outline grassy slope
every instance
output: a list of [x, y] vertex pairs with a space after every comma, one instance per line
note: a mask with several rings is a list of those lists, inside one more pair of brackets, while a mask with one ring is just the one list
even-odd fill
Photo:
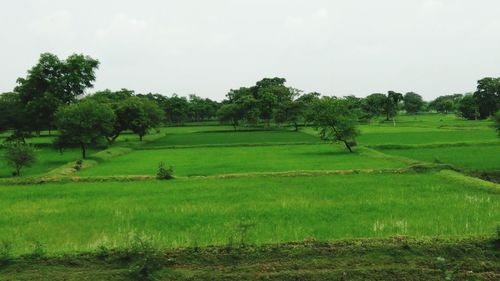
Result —
[[94, 249], [101, 245], [114, 246], [126, 245], [131, 234], [143, 234], [151, 238], [156, 245], [167, 248], [194, 245], [221, 245], [242, 234], [240, 224], [251, 224], [245, 239], [253, 243], [271, 243], [302, 240], [308, 237], [323, 240], [369, 237], [385, 237], [389, 235], [402, 234], [416, 237], [429, 236], [460, 237], [466, 235], [489, 235], [493, 233], [500, 214], [498, 188], [479, 189], [475, 182], [464, 182], [428, 172], [427, 174], [366, 174], [337, 176], [262, 178], [242, 178], [222, 180], [176, 180], [169, 182], [154, 181], [121, 183], [50, 184], [40, 186], [6, 186], [0, 188], [0, 240], [10, 241], [17, 254], [29, 252], [35, 240], [41, 242], [49, 253], [64, 251], [84, 251]]
[[138, 175], [154, 175], [159, 162], [163, 162], [173, 167], [176, 175], [183, 176], [206, 175], [257, 172], [271, 172], [301, 170], [365, 169], [370, 168], [402, 168], [405, 164], [401, 162], [390, 161], [386, 159], [376, 159], [363, 154], [363, 150], [359, 149], [357, 153], [352, 154], [346, 151], [342, 145], [293, 145], [290, 146], [227, 147], [215, 148], [168, 149], [156, 150], [138, 150], [123, 156], [106, 161], [91, 169], [81, 171], [76, 175], [85, 176]]
[[384, 153], [411, 158], [423, 161], [447, 163], [462, 169], [487, 171], [492, 170], [500, 170], [500, 145], [479, 145], [477, 146], [443, 147], [437, 148], [422, 148], [404, 149], [384, 150]]
[[[81, 158], [81, 149], [67, 149], [61, 154], [56, 150], [46, 147], [42, 148], [36, 148], [35, 155], [37, 160], [35, 164], [31, 167], [23, 168], [21, 172], [23, 176], [29, 176], [36, 175], [48, 172], [51, 170], [63, 165], [69, 162], [74, 161]], [[5, 161], [3, 161], [3, 150], [0, 150], [0, 178], [10, 177], [13, 170], [13, 168], [7, 165]], [[89, 149], [89, 155], [97, 150]]]

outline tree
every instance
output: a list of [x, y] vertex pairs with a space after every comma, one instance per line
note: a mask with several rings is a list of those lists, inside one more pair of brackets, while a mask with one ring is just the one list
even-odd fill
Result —
[[298, 97], [296, 101], [301, 103], [303, 105], [303, 109], [302, 116], [304, 120], [304, 126], [314, 121], [314, 119], [315, 113], [313, 109], [313, 105], [318, 101], [321, 95], [320, 93], [314, 92], [310, 92], [312, 93], [304, 94]]
[[478, 81], [477, 90], [473, 95], [477, 106], [480, 119], [485, 119], [489, 117], [494, 115], [500, 108], [500, 78], [492, 78], [488, 77], [482, 79]]
[[279, 125], [286, 122], [294, 126], [296, 132], [298, 131], [299, 123], [300, 118], [303, 116], [304, 108], [304, 102], [298, 100], [288, 101], [281, 104], [278, 108], [275, 114], [275, 120]]
[[82, 151], [82, 158], [86, 159], [86, 150], [89, 145], [96, 144], [111, 134], [116, 117], [110, 107], [104, 104], [100, 104], [92, 99], [87, 99], [76, 103], [59, 108], [55, 114], [55, 123], [60, 133], [57, 142], [65, 146], [76, 145], [80, 147]]
[[33, 147], [31, 145], [23, 143], [19, 141], [11, 142], [6, 144], [6, 148], [5, 152], [4, 157], [8, 165], [15, 168], [14, 176], [20, 176], [21, 169], [24, 167], [29, 167], [36, 162], [36, 160]]
[[498, 111], [495, 115], [494, 117], [495, 125], [499, 138], [500, 136], [500, 111]]
[[157, 127], [160, 125], [163, 118], [163, 112], [156, 103], [147, 99], [135, 97], [130, 97], [132, 98], [127, 99], [121, 110], [125, 112], [120, 114], [120, 116], [129, 115], [123, 118], [128, 118], [128, 125], [130, 130], [131, 130], [139, 136], [140, 141], [142, 141], [144, 136], [147, 134], [150, 129]]
[[479, 115], [478, 110], [475, 99], [473, 95], [465, 95], [461, 100], [459, 103], [458, 108], [458, 115], [466, 119], [473, 120], [477, 119]]
[[342, 142], [351, 153], [353, 152], [352, 147], [356, 145], [355, 139], [360, 134], [356, 127], [357, 123], [357, 117], [349, 110], [347, 102], [341, 99], [325, 97], [315, 103], [314, 107], [315, 115], [315, 125], [320, 131], [320, 137], [325, 140], [330, 140], [334, 142]]
[[241, 110], [237, 104], [229, 103], [230, 104], [225, 104], [221, 106], [217, 112], [217, 116], [220, 122], [223, 123], [230, 123], [233, 127], [235, 131], [237, 127], [238, 126], [241, 119], [242, 119]]
[[45, 53], [40, 56], [39, 62], [28, 71], [28, 75], [24, 78], [18, 78], [15, 92], [19, 93], [20, 99], [31, 119], [29, 123], [31, 129], [38, 132], [43, 129], [50, 129], [54, 120], [53, 116], [58, 106], [70, 104], [83, 94], [86, 88], [92, 87], [95, 79], [95, 70], [98, 68], [99, 62], [91, 57], [78, 54], [74, 54], [70, 56], [65, 60], [61, 60], [55, 55], [49, 53]]
[[389, 91], [387, 95], [386, 100], [384, 107], [384, 112], [386, 116], [386, 121], [393, 120], [394, 123], [395, 121], [394, 117], [397, 115], [400, 101], [403, 99], [403, 94], [392, 91]]
[[24, 143], [24, 131], [27, 131], [27, 127], [29, 126], [28, 117], [24, 107], [22, 104], [18, 93], [4, 93], [0, 95], [0, 132], [12, 129], [15, 130], [13, 134], [14, 138], [18, 137]]
[[422, 96], [419, 95], [413, 92], [409, 92], [405, 94], [403, 98], [404, 106], [405, 111], [410, 114], [415, 114], [422, 110], [424, 103]]
[[167, 123], [174, 124], [181, 124], [187, 120], [189, 108], [189, 104], [188, 100], [184, 97], [180, 97], [175, 94], [166, 99], [163, 108], [166, 114], [166, 119]]
[[363, 101], [363, 106], [362, 104], [363, 111], [366, 117], [366, 119], [370, 119], [374, 117], [382, 115], [384, 112], [385, 105], [387, 98], [384, 94], [378, 93], [373, 93], [375, 94], [368, 95]]
[[458, 110], [458, 106], [463, 96], [462, 94], [456, 94], [452, 95], [440, 96], [433, 101], [429, 103], [429, 108], [437, 111], [438, 113], [447, 114], [454, 111]]

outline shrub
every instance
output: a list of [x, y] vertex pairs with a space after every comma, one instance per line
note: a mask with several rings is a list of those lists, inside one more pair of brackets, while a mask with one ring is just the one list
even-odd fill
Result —
[[173, 169], [172, 167], [166, 168], [163, 162], [160, 162], [157, 174], [157, 178], [161, 180], [168, 180], [173, 179]]
[[15, 168], [15, 171], [13, 172], [13, 176], [20, 176], [21, 169], [24, 167], [29, 167], [35, 163], [36, 159], [34, 153], [34, 148], [30, 145], [18, 141], [16, 142], [9, 143], [5, 145], [6, 151], [4, 157], [7, 162], [7, 164]]
[[83, 161], [80, 159], [76, 161], [75, 164], [74, 168], [76, 171], [80, 171], [82, 169]]

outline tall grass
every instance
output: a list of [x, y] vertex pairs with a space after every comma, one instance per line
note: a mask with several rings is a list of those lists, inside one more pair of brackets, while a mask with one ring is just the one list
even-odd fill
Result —
[[185, 246], [223, 245], [241, 235], [241, 225], [249, 225], [244, 238], [248, 243], [275, 243], [312, 238], [322, 240], [369, 237], [385, 237], [395, 235], [453, 237], [472, 235], [492, 235], [500, 218], [499, 192], [476, 188], [476, 183], [459, 180], [437, 173], [421, 174], [355, 174], [351, 175], [283, 178], [279, 177], [251, 178], [156, 181], [112, 183], [94, 183], [48, 184], [40, 186], [0, 186], [0, 241], [10, 241], [14, 254], [29, 253], [32, 249], [33, 241], [38, 241], [48, 253], [82, 251], [91, 250], [103, 246], [111, 248], [125, 245], [131, 236], [147, 237], [154, 245], [173, 248]]

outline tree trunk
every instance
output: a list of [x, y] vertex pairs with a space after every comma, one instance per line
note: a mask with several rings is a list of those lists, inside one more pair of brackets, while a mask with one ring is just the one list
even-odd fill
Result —
[[346, 147], [350, 152], [351, 153], [353, 153], [353, 151], [351, 147], [348, 143], [347, 141], [343, 141]]
[[143, 136], [145, 136], [141, 134], [142, 135], [139, 135], [141, 143], [143, 140]]
[[86, 148], [84, 144], [82, 142], [81, 144], [82, 154], [82, 158], [85, 159], [86, 159]]
[[296, 122], [294, 122], [295, 131], [297, 132], [298, 130], [298, 123]]

